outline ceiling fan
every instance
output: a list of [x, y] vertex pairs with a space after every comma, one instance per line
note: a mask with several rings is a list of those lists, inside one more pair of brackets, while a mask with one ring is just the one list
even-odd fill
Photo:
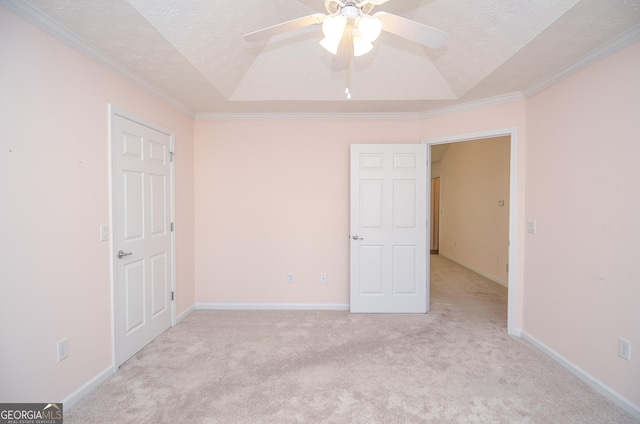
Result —
[[345, 91], [347, 98], [351, 98], [349, 90], [349, 63], [352, 55], [356, 57], [364, 55], [373, 49], [373, 43], [383, 30], [434, 49], [441, 47], [448, 38], [448, 33], [402, 17], [382, 11], [370, 14], [375, 7], [383, 4], [390, 0], [364, 0], [360, 1], [344, 0], [325, 0], [325, 8], [328, 14], [319, 13], [299, 18], [262, 29], [244, 35], [245, 40], [252, 42], [264, 40], [286, 32], [292, 31], [316, 24], [322, 24], [324, 38], [320, 41], [320, 45], [335, 56], [344, 49], [347, 62], [347, 87]]
[[295, 19], [246, 34], [245, 39], [252, 42], [264, 40], [280, 34], [316, 24], [321, 24], [325, 37], [320, 43], [326, 49], [336, 55], [340, 43], [346, 34], [350, 32], [354, 56], [358, 56], [368, 53], [372, 48], [372, 43], [380, 34], [381, 29], [386, 31], [434, 49], [438, 48], [444, 44], [448, 37], [446, 32], [422, 24], [396, 15], [381, 11], [370, 15], [374, 7], [385, 3], [389, 0], [369, 0], [357, 1], [325, 0], [325, 5], [328, 15], [319, 13]]

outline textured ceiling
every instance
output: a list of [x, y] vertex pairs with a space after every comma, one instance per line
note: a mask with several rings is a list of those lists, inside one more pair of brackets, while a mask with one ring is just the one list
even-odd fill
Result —
[[448, 32], [450, 38], [441, 48], [433, 50], [383, 31], [371, 53], [353, 60], [351, 72], [351, 101], [344, 98], [346, 71], [317, 43], [322, 37], [321, 27], [316, 25], [257, 43], [245, 42], [243, 34], [303, 16], [325, 12], [322, 0], [23, 0], [133, 73], [148, 81], [167, 97], [191, 113], [258, 113], [263, 112], [296, 113], [421, 113], [440, 108], [527, 90], [608, 42], [637, 27], [640, 22], [640, 0], [393, 0], [373, 10], [390, 12]]

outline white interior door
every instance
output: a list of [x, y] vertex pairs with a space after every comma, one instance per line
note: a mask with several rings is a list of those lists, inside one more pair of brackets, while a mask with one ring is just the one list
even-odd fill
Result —
[[173, 284], [171, 226], [171, 210], [172, 200], [170, 155], [171, 141], [170, 135], [114, 113], [112, 133], [113, 187], [114, 219], [113, 226], [114, 243], [115, 279], [116, 362], [119, 366], [168, 328], [172, 322], [172, 290]]
[[425, 144], [364, 144], [351, 146], [350, 269], [350, 312], [377, 313], [426, 313], [429, 307], [429, 294], [427, 206], [429, 188], [427, 184], [427, 152]]

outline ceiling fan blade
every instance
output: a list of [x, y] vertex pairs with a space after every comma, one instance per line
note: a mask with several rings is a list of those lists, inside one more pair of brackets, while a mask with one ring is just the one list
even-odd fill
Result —
[[441, 47], [448, 38], [449, 34], [445, 32], [422, 24], [396, 15], [385, 12], [376, 12], [373, 16], [379, 18], [382, 23], [382, 29], [386, 31], [434, 49]]
[[264, 40], [280, 34], [316, 24], [321, 24], [326, 19], [326, 15], [322, 14], [315, 14], [299, 18], [272, 26], [256, 31], [244, 35], [245, 40], [252, 42]]
[[361, 7], [361, 6], [366, 4], [370, 4], [374, 6], [378, 6], [386, 3], [390, 0], [363, 0], [362, 2], [358, 3], [358, 6]]

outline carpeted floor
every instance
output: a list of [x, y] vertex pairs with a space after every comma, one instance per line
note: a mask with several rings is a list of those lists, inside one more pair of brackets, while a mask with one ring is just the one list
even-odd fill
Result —
[[431, 312], [425, 315], [358, 315], [345, 312], [309, 311], [197, 311], [154, 341], [122, 366], [116, 374], [65, 414], [65, 424], [120, 423], [490, 423], [638, 423], [632, 417], [596, 393], [549, 358], [524, 341], [506, 334], [507, 289], [439, 256], [432, 256], [432, 292]]

